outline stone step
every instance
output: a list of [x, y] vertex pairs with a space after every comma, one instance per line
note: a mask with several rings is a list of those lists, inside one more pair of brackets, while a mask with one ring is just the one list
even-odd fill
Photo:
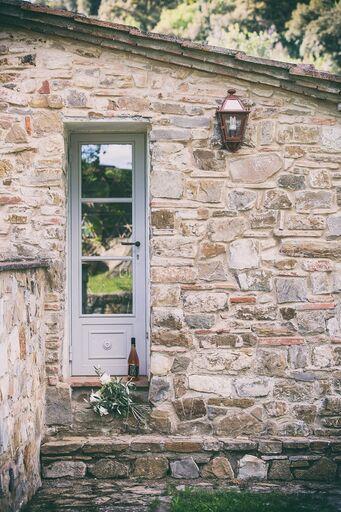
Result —
[[164, 512], [169, 511], [170, 498], [167, 494], [166, 483], [156, 481], [150, 482], [148, 486], [143, 485], [139, 482], [126, 482], [121, 480], [116, 483], [112, 481], [85, 478], [77, 479], [44, 480], [42, 487], [27, 506], [23, 510], [23, 512], [56, 512], [60, 511], [67, 512], [130, 512], [134, 511], [147, 512], [151, 511], [150, 504], [157, 502], [157, 508], [152, 508], [157, 512]]
[[336, 481], [341, 462], [341, 443], [336, 439], [309, 441], [297, 438], [255, 439], [236, 439], [212, 437], [198, 437], [139, 435], [93, 437], [79, 436], [48, 440], [41, 446], [42, 474], [44, 479], [77, 478], [122, 479], [157, 479], [172, 478], [175, 482], [180, 479], [197, 480], [224, 479], [231, 482], [242, 480], [318, 481], [328, 483]]
[[[136, 482], [120, 480], [116, 482], [86, 478], [87, 479], [76, 479], [44, 480], [43, 485], [23, 512], [138, 512], [169, 512], [171, 496], [169, 494], [169, 486], [173, 483], [169, 480]], [[285, 494], [314, 493], [322, 492], [324, 497], [330, 505], [330, 510], [341, 510], [341, 490], [331, 486], [322, 489], [319, 484], [311, 484], [309, 489], [301, 484], [293, 482], [286, 484], [282, 482], [276, 483], [249, 482], [243, 485], [243, 490], [265, 493], [278, 492]], [[200, 482], [191, 482], [191, 487], [203, 490], [217, 489], [217, 482]], [[229, 482], [219, 481], [219, 490], [238, 490], [238, 486]], [[182, 488], [184, 483], [180, 482], [177, 488]]]

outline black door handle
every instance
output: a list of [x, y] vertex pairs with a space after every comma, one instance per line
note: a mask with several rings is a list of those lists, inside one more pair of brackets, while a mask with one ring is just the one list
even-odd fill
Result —
[[134, 242], [121, 242], [121, 245], [133, 246], [140, 247], [141, 243], [138, 241]]

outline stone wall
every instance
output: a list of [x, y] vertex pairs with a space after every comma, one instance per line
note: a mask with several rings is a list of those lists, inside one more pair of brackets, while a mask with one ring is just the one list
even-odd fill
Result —
[[[151, 417], [155, 428], [165, 433], [237, 435], [337, 435], [340, 431], [340, 402], [341, 307], [338, 294], [340, 290], [341, 218], [340, 130], [334, 105], [264, 85], [163, 64], [148, 59], [75, 42], [11, 29], [1, 34], [3, 81], [0, 118], [2, 152], [0, 170], [4, 186], [0, 198], [2, 247], [13, 256], [43, 254], [55, 263], [53, 291], [47, 325], [47, 373], [50, 386], [55, 386], [68, 375], [62, 363], [65, 317], [65, 289], [67, 202], [63, 122], [73, 119], [86, 122], [142, 117], [150, 122], [150, 245], [152, 314], [151, 319], [151, 377], [150, 398], [155, 407]], [[235, 155], [222, 150], [215, 115], [216, 108], [232, 85], [251, 108], [245, 144]]]
[[40, 469], [39, 454], [44, 422], [44, 399], [45, 381], [44, 376], [45, 350], [44, 337], [45, 327], [43, 319], [45, 306], [45, 281], [44, 270], [32, 270], [23, 271], [8, 271], [0, 273], [0, 470], [0, 507], [2, 511], [16, 510], [31, 497], [40, 485]]
[[54, 479], [61, 482], [66, 478], [77, 479], [83, 478], [110, 479], [112, 483], [117, 479], [156, 480], [171, 477], [174, 483], [187, 483], [191, 486], [201, 480], [211, 480], [234, 483], [242, 483], [250, 481], [287, 482], [315, 482], [334, 483], [337, 477], [337, 463], [340, 459], [341, 442], [316, 439], [312, 440], [293, 438], [271, 440], [218, 438], [205, 436], [189, 437], [124, 436], [120, 438], [77, 438], [60, 441], [50, 441], [42, 445], [42, 473], [45, 480]]

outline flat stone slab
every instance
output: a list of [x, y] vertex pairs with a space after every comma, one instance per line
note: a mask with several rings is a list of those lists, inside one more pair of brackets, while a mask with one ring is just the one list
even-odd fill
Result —
[[[43, 482], [43, 486], [37, 493], [23, 512], [45, 512], [49, 510], [57, 510], [63, 512], [69, 512], [77, 510], [85, 512], [112, 512], [131, 512], [136, 509], [142, 512], [148, 512], [150, 504], [156, 499], [160, 502], [156, 512], [169, 512], [169, 505], [171, 498], [167, 493], [170, 480], [156, 481], [147, 481], [142, 484], [138, 481], [110, 481], [86, 478], [72, 480], [64, 479], [60, 481], [52, 480]], [[308, 493], [323, 493], [330, 504], [336, 507], [341, 505], [341, 496], [340, 489], [330, 485], [320, 486], [316, 484], [307, 486], [303, 484], [268, 483], [250, 482], [243, 482], [243, 489], [257, 492]], [[209, 481], [203, 482], [196, 480], [184, 480], [176, 483], [180, 489], [184, 484], [199, 489], [211, 490], [217, 485]], [[238, 485], [219, 480], [219, 490], [238, 490]], [[334, 512], [332, 507], [330, 512]]]
[[275, 447], [283, 446], [284, 453], [298, 452], [313, 455], [329, 449], [335, 453], [341, 452], [341, 441], [337, 438], [313, 438], [267, 437], [252, 438], [238, 437], [209, 436], [193, 437], [189, 436], [131, 435], [119, 435], [117, 436], [103, 436], [99, 437], [81, 436], [58, 438], [52, 438], [43, 443], [41, 449], [42, 455], [53, 455], [68, 454], [79, 452], [86, 454], [107, 454], [128, 451], [133, 452], [163, 452], [182, 453], [215, 452], [221, 450], [236, 452], [253, 452], [258, 450], [262, 455], [268, 448], [272, 454]]

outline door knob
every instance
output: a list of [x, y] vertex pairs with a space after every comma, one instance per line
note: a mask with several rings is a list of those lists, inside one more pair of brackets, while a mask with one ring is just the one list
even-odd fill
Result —
[[132, 246], [140, 247], [141, 244], [140, 241], [135, 241], [137, 242], [121, 242], [121, 245]]

